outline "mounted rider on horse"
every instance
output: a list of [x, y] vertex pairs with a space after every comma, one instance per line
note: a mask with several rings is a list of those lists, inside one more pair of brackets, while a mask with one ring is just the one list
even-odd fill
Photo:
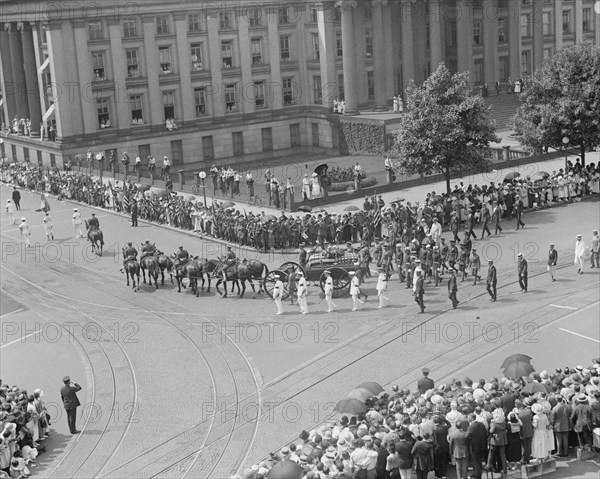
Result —
[[179, 246], [179, 251], [175, 253], [175, 257], [174, 266], [176, 269], [187, 264], [187, 263], [189, 259], [189, 253], [182, 247], [184, 246]]
[[223, 281], [226, 282], [227, 280], [227, 271], [233, 267], [237, 262], [237, 257], [231, 246], [227, 246], [227, 251], [225, 255], [224, 255], [222, 259], [224, 263], [222, 271]]
[[142, 254], [140, 259], [140, 263], [142, 262], [144, 258], [149, 256], [153, 256], [155, 255], [157, 251], [156, 247], [154, 243], [151, 244], [149, 240], [145, 240], [145, 242], [142, 247]]
[[137, 260], [137, 257], [138, 253], [134, 246], [133, 246], [132, 242], [128, 242], [127, 246], [123, 249], [123, 254], [124, 258], [123, 263], [123, 268], [119, 271], [123, 272], [126, 265], [129, 261], [133, 261]]

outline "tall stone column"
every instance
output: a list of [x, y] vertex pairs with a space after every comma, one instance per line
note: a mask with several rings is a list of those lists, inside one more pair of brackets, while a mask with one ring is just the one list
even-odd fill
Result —
[[430, 63], [431, 73], [437, 70], [438, 66], [444, 60], [442, 41], [442, 20], [440, 0], [430, 0], [428, 5], [429, 5], [428, 15], [429, 21], [429, 34], [430, 56]]
[[385, 111], [388, 109], [387, 102], [386, 74], [385, 63], [384, 40], [383, 15], [383, 6], [387, 5], [387, 0], [372, 0], [372, 18], [373, 36], [374, 70], [375, 104], [375, 111]]
[[342, 32], [343, 63], [344, 86], [345, 106], [345, 115], [354, 115], [359, 114], [357, 96], [357, 75], [355, 43], [355, 38], [353, 16], [353, 9], [357, 6], [357, 1], [351, 1], [343, 0], [336, 3], [342, 10], [341, 20]]
[[531, 18], [532, 22], [532, 36], [533, 71], [534, 71], [542, 67], [543, 60], [544, 40], [543, 35], [543, 2], [532, 2], [532, 14]]
[[472, 28], [473, 20], [473, 3], [469, 0], [457, 0], [456, 6], [457, 38], [457, 69], [459, 72], [466, 71], [473, 73], [474, 66], [473, 53], [473, 32]]
[[514, 80], [521, 77], [521, 35], [520, 31], [521, 11], [521, 0], [508, 0], [508, 32], [509, 54], [509, 77]]
[[8, 31], [8, 36], [12, 68], [16, 106], [15, 114], [19, 120], [29, 118], [29, 113], [28, 100], [26, 92], [26, 85], [23, 54], [21, 36], [20, 32], [17, 28], [21, 28], [22, 24], [12, 24]]
[[497, 0], [483, 0], [482, 5], [482, 16], [484, 59], [484, 81], [491, 85], [496, 82], [499, 72], [499, 62], [497, 52], [498, 48], [498, 7]]
[[596, 45], [600, 45], [600, 12], [593, 11], [592, 15], [594, 19], [594, 23], [595, 37]]
[[36, 58], [31, 25], [27, 22], [22, 24], [21, 33], [23, 50], [24, 68], [26, 84], [26, 93], [29, 110], [29, 117], [31, 124], [31, 136], [38, 137], [40, 133], [40, 125], [42, 118], [39, 90], [37, 75]]
[[[402, 80], [405, 90], [411, 82], [416, 80], [414, 52], [414, 33], [413, 29], [414, 13], [414, 8], [413, 4], [406, 2], [401, 2], [401, 28], [402, 60]], [[404, 96], [404, 91], [400, 93]]]
[[[225, 115], [225, 110], [222, 76], [222, 63], [221, 42], [219, 36], [219, 24], [218, 13], [215, 11], [207, 14], [207, 27], [209, 54], [210, 63], [211, 81], [210, 91], [207, 92], [207, 100], [211, 102], [212, 112], [213, 116], [217, 117], [221, 117]], [[279, 61], [279, 54], [272, 60]], [[275, 22], [269, 22], [269, 28], [273, 28], [270, 25]], [[279, 40], [277, 36], [277, 47], [279, 44]], [[274, 25], [276, 30], [276, 22]]]
[[[240, 96], [239, 101], [238, 111], [242, 111], [245, 113], [251, 113], [255, 111], [254, 85], [252, 77], [251, 56], [251, 41], [249, 33], [249, 22], [247, 16], [238, 16], [238, 32], [240, 53], [241, 85], [238, 92]], [[265, 101], [268, 101], [267, 91], [265, 89]]]
[[[337, 56], [336, 45], [336, 32], [334, 22], [334, 16], [331, 14], [334, 8], [333, 3], [324, 3], [317, 6], [318, 10], [318, 24], [320, 56], [320, 69], [324, 94], [323, 99], [323, 105], [331, 109], [334, 100], [339, 99], [339, 94], [336, 70], [336, 60]], [[272, 79], [278, 78], [282, 75], [276, 76], [272, 69]], [[279, 65], [278, 62], [271, 62], [271, 65]]]
[[181, 105], [182, 119], [184, 123], [195, 118], [195, 102], [191, 80], [191, 57], [187, 35], [187, 24], [188, 18], [187, 14], [178, 14], [174, 14], [177, 47], [178, 70], [179, 70], [181, 85]]
[[558, 48], [562, 47], [563, 39], [562, 13], [563, 11], [563, 0], [554, 0], [554, 29], [555, 47]]
[[[575, 43], [580, 43], [583, 39], [583, 0], [575, 0], [574, 12], [575, 30]], [[592, 10], [592, 16], [599, 16], [600, 12], [595, 12], [593, 7]]]
[[[111, 125], [113, 124], [120, 129], [125, 129], [129, 128], [132, 122], [129, 99], [127, 97], [126, 79], [127, 75], [127, 70], [126, 59], [121, 36], [122, 34], [122, 28], [121, 23], [118, 18], [112, 18], [108, 20], [111, 49], [112, 73], [115, 84], [115, 96], [114, 101], [116, 110], [116, 114], [111, 114]], [[91, 82], [91, 74], [92, 72], [91, 65], [86, 69], [89, 73]]]
[[0, 57], [2, 64], [3, 86], [3, 92], [5, 104], [6, 120], [9, 125], [16, 115], [16, 101], [15, 84], [11, 59], [8, 29], [12, 26], [8, 23], [7, 23], [0, 26]]
[[[144, 123], [150, 123], [153, 125], [164, 125], [163, 113], [162, 96], [159, 84], [159, 77], [160, 68], [158, 52], [158, 47], [156, 43], [155, 36], [156, 29], [154, 16], [142, 17], [144, 43], [144, 47], [146, 58], [146, 73], [148, 84], [148, 94], [149, 98], [150, 114], [144, 113]], [[175, 53], [171, 52], [172, 56]]]

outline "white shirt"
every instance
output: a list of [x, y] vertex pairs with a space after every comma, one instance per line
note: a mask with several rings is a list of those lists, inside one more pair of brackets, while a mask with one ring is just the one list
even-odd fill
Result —
[[22, 222], [19, 226], [19, 228], [22, 236], [23, 235], [30, 235], [29, 226], [26, 222]]
[[52, 220], [50, 216], [48, 215], [43, 218], [43, 222], [45, 226], [51, 228], [52, 226]]
[[586, 245], [584, 241], [582, 240], [577, 240], [575, 246], [575, 257], [576, 259], [581, 258], [583, 257], [586, 249]]
[[307, 288], [307, 282], [305, 277], [301, 276], [297, 283], [297, 291], [298, 297], [302, 297], [306, 296]]
[[351, 281], [350, 292], [351, 296], [355, 296], [359, 294], [360, 292], [359, 282], [359, 278], [355, 276], [354, 275]]
[[383, 292], [383, 291], [387, 290], [387, 286], [386, 275], [383, 273], [381, 273], [378, 278], [378, 282], [376, 286], [376, 290], [379, 292]]
[[326, 280], [324, 288], [324, 291], [326, 295], [334, 293], [333, 292], [333, 279], [330, 275]]
[[278, 299], [282, 297], [283, 291], [283, 284], [281, 280], [277, 280], [275, 283], [273, 291], [273, 297], [274, 299]]
[[83, 224], [82, 223], [81, 214], [78, 212], [74, 212], [73, 217], [73, 225]]
[[441, 235], [442, 231], [441, 225], [437, 222], [433, 222], [430, 230], [430, 234], [431, 234], [433, 239], [437, 242], [437, 238], [438, 240]]
[[12, 203], [7, 203], [6, 210], [9, 215], [11, 215], [15, 213], [16, 211], [15, 205], [11, 202]]

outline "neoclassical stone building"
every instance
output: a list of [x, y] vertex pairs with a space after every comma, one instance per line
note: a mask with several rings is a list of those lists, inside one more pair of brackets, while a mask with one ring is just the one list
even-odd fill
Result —
[[[129, 3], [110, 0], [52, 2], [32, 0], [0, 2], [0, 27], [2, 155], [11, 159], [60, 164], [66, 157], [91, 151], [127, 151], [130, 156], [169, 156], [176, 165], [182, 163], [196, 167], [215, 162], [235, 162], [338, 149], [338, 131], [331, 120], [334, 100], [344, 98], [346, 116], [368, 117], [368, 112], [388, 110], [392, 96], [403, 92], [410, 81], [422, 82], [442, 60], [453, 70], [470, 71], [473, 86], [503, 82], [530, 74], [559, 46], [585, 41], [600, 45], [600, 11], [594, 11], [595, 0], [417, 0], [259, 1], [145, 0]], [[29, 120], [29, 127], [7, 134], [14, 120]]]

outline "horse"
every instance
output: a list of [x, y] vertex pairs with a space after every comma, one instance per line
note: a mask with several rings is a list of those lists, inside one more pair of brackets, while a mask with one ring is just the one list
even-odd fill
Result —
[[146, 284], [146, 270], [148, 270], [148, 281], [151, 286], [152, 282], [152, 279], [154, 279], [156, 289], [158, 289], [158, 278], [160, 267], [156, 256], [152, 255], [149, 255], [142, 258], [140, 262], [140, 268], [142, 273], [143, 279], [143, 283]]
[[197, 258], [192, 258], [186, 263], [175, 267], [175, 276], [178, 286], [178, 292], [181, 292], [181, 287], [186, 288], [186, 287], [183, 283], [183, 279], [187, 277], [190, 281], [190, 287], [193, 293], [197, 296], [199, 296], [199, 291], [197, 286], [198, 280], [202, 275], [202, 266], [200, 262]]
[[[134, 292], [139, 290], [140, 278], [140, 263], [136, 260], [131, 260], [126, 263], [124, 267], [127, 279], [127, 287], [130, 284], [129, 279], [131, 277], [133, 284], [133, 288]], [[136, 276], [137, 278], [137, 286], [136, 283]]]
[[[200, 269], [200, 274], [199, 278], [202, 280], [201, 290], [204, 291], [205, 279], [205, 275], [208, 283], [207, 293], [210, 293], [211, 283], [214, 272], [218, 265], [218, 260], [209, 260], [203, 259], [205, 260], [198, 260], [197, 264], [200, 265], [201, 271]], [[238, 291], [239, 289], [239, 283], [238, 285]]]
[[164, 273], [165, 269], [169, 273], [170, 277], [171, 284], [174, 284], [173, 277], [173, 268], [174, 264], [173, 259], [166, 255], [160, 251], [157, 251], [156, 255], [161, 275], [161, 285], [164, 285], [165, 276]]
[[[244, 260], [228, 267], [226, 271], [226, 277], [224, 281], [223, 276], [223, 271], [226, 266], [222, 260], [218, 260], [212, 276], [218, 277], [216, 285], [217, 292], [222, 295], [223, 298], [227, 297], [227, 281], [241, 282], [242, 286], [241, 293], [239, 290], [239, 282], [238, 285], [238, 293], [242, 299], [246, 289], [245, 281], [249, 282], [253, 291], [253, 298], [256, 298], [256, 291], [252, 280], [255, 279], [259, 280], [259, 289], [258, 294], [262, 293], [263, 287], [262, 281], [268, 273], [268, 267], [263, 263], [257, 260]], [[225, 281], [223, 294], [218, 286]]]
[[85, 223], [87, 231], [87, 239], [91, 242], [92, 246], [92, 252], [95, 252], [98, 256], [102, 256], [102, 251], [104, 244], [103, 233], [100, 229], [96, 227], [90, 228], [88, 221], [86, 219]]

